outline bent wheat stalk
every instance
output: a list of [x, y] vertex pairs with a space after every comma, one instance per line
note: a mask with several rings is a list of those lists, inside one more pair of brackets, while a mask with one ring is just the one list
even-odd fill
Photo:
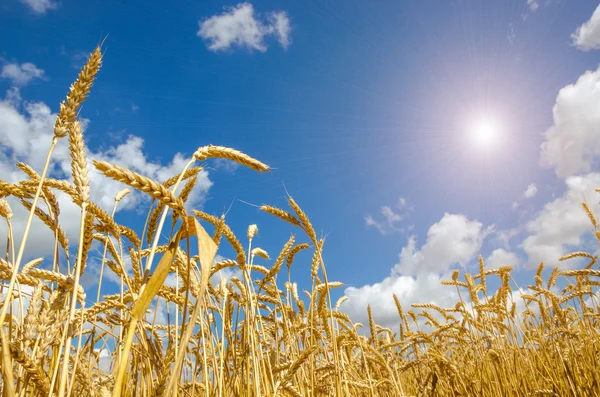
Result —
[[[176, 391], [177, 383], [180, 378], [181, 368], [193, 329], [204, 305], [206, 287], [208, 285], [210, 270], [217, 252], [217, 246], [199, 223], [194, 217], [188, 217], [186, 226], [188, 239], [195, 235], [198, 241], [198, 248], [201, 267], [201, 281], [195, 306], [190, 319], [186, 327], [177, 352], [176, 361], [167, 387], [165, 397], [169, 397]], [[209, 388], [207, 372], [208, 367], [206, 353], [206, 349], [203, 349], [204, 373], [203, 377], [205, 382], [206, 395], [209, 396]], [[204, 332], [202, 332], [202, 339], [204, 343]], [[200, 320], [202, 326], [204, 320]]]
[[171, 241], [166, 251], [159, 262], [155, 271], [143, 290], [134, 304], [131, 311], [131, 315], [127, 331], [125, 343], [123, 347], [121, 359], [115, 369], [115, 385], [113, 391], [113, 397], [117, 397], [121, 395], [125, 373], [128, 363], [128, 358], [132, 344], [136, 326], [139, 320], [142, 319], [151, 303], [168, 275], [178, 247], [182, 232], [181, 230], [176, 233], [175, 238]]

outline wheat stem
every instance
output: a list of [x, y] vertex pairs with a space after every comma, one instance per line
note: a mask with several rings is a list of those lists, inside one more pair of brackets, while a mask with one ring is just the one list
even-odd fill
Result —
[[63, 397], [64, 395], [68, 375], [69, 363], [69, 359], [72, 337], [72, 332], [70, 329], [74, 318], [77, 301], [77, 293], [80, 280], [83, 254], [85, 226], [86, 222], [87, 202], [83, 202], [81, 209], [80, 234], [77, 260], [75, 268], [73, 292], [70, 303], [69, 317], [65, 325], [66, 335], [65, 350], [63, 360], [62, 372], [60, 379], [58, 397]]

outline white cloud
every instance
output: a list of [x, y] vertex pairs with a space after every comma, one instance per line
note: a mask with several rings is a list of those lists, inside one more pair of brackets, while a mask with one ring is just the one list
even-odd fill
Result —
[[403, 216], [402, 215], [395, 212], [391, 207], [387, 206], [383, 206], [381, 209], [381, 213], [385, 219], [387, 223], [391, 225], [402, 220]]
[[365, 224], [369, 227], [374, 227], [378, 229], [381, 234], [386, 234], [387, 232], [385, 228], [383, 223], [376, 221], [371, 215], [365, 217]]
[[410, 237], [407, 246], [403, 248], [399, 256], [400, 260], [393, 270], [393, 274], [412, 275], [425, 272], [441, 273], [446, 271], [453, 265], [465, 266], [480, 251], [483, 241], [492, 231], [493, 227], [483, 229], [483, 225], [477, 221], [471, 221], [465, 216], [461, 214], [450, 214], [446, 213], [439, 222], [432, 225], [428, 231], [426, 243], [419, 249], [416, 248], [416, 240], [414, 236]]
[[281, 11], [279, 12], [274, 12], [269, 15], [269, 20], [274, 34], [276, 35], [277, 39], [282, 46], [287, 49], [291, 42], [290, 36], [291, 28], [290, 21], [287, 13]]
[[560, 257], [574, 250], [578, 250], [583, 242], [584, 235], [592, 231], [591, 223], [580, 204], [583, 200], [589, 204], [594, 212], [598, 210], [598, 195], [594, 190], [600, 186], [600, 173], [591, 173], [584, 176], [573, 176], [566, 179], [567, 190], [561, 197], [545, 205], [535, 218], [526, 225], [526, 229], [529, 234], [522, 245], [529, 258], [528, 265], [533, 268], [537, 267], [541, 261], [550, 266], [573, 267], [577, 261], [558, 262]]
[[519, 263], [519, 259], [517, 255], [513, 252], [509, 252], [501, 248], [500, 248], [493, 251], [490, 255], [484, 262], [487, 269], [495, 269], [499, 268], [503, 266], [509, 266], [513, 267], [513, 269], [517, 267]]
[[30, 8], [32, 12], [39, 14], [43, 14], [50, 9], [54, 9], [58, 7], [58, 3], [54, 1], [50, 0], [19, 0], [24, 4]]
[[231, 174], [234, 174], [240, 166], [239, 163], [234, 162], [226, 159], [215, 159], [212, 163], [214, 168], [219, 171]]
[[263, 52], [267, 51], [267, 45], [263, 40], [268, 36], [274, 36], [284, 48], [289, 47], [291, 27], [289, 18], [285, 12], [279, 11], [273, 12], [261, 19], [255, 13], [252, 4], [245, 2], [233, 7], [227, 7], [222, 14], [213, 16], [203, 21], [199, 21], [199, 28], [197, 35], [208, 43], [208, 48], [213, 51], [227, 50], [233, 47], [240, 47]]
[[541, 155], [540, 162], [542, 166], [555, 168], [556, 174], [561, 177], [566, 177], [583, 172], [589, 172], [594, 162], [600, 155], [600, 139], [598, 139], [600, 128], [600, 89], [600, 67], [595, 71], [586, 71], [576, 82], [563, 88], [559, 91], [553, 111], [554, 125], [545, 134], [545, 141], [541, 146]]
[[22, 64], [14, 63], [10, 63], [3, 65], [0, 77], [10, 80], [14, 86], [23, 87], [35, 79], [44, 79], [44, 71], [32, 63], [27, 62]]
[[450, 277], [429, 273], [425, 273], [415, 277], [407, 276], [389, 276], [380, 282], [360, 287], [349, 287], [345, 289], [345, 295], [349, 298], [340, 308], [349, 315], [353, 321], [362, 323], [368, 326], [367, 307], [370, 303], [375, 322], [382, 326], [396, 329], [400, 321], [395, 303], [393, 299], [393, 293], [398, 297], [405, 312], [411, 310], [410, 303], [431, 303], [446, 307], [458, 300], [455, 288], [440, 285], [441, 281]]
[[600, 49], [600, 5], [598, 5], [590, 19], [580, 26], [572, 36], [574, 44], [579, 48], [586, 51], [591, 50]]
[[112, 355], [110, 351], [106, 348], [103, 348], [99, 349], [95, 349], [95, 351], [99, 353], [98, 358], [98, 368], [104, 372], [105, 373], [110, 373], [112, 368], [112, 363], [113, 361], [111, 357]]
[[527, 0], [527, 5], [531, 11], [535, 11], [539, 8], [539, 4], [538, 0]]
[[537, 192], [537, 189], [536, 185], [532, 183], [532, 184], [529, 185], [523, 194], [524, 197], [527, 198], [531, 198], [535, 196]]
[[405, 231], [405, 229], [399, 227], [398, 224], [407, 217], [408, 212], [412, 210], [408, 205], [407, 199], [400, 197], [394, 209], [388, 205], [380, 207], [380, 213], [383, 220], [376, 220], [373, 216], [369, 215], [365, 217], [365, 222], [368, 227], [374, 227], [383, 235], [393, 231]]
[[[45, 103], [23, 102], [19, 99], [10, 101], [0, 99], [0, 178], [12, 184], [26, 178], [24, 174], [13, 165], [17, 161], [25, 161], [40, 173], [53, 135], [53, 128], [56, 116]], [[177, 153], [168, 164], [157, 163], [149, 160], [143, 152], [143, 138], [130, 136], [124, 143], [101, 150], [86, 149], [89, 164], [91, 192], [93, 201], [109, 212], [112, 208], [114, 195], [126, 186], [103, 176], [90, 164], [93, 159], [108, 161], [133, 170], [156, 180], [164, 180], [181, 171], [186, 161], [183, 155]], [[56, 193], [61, 209], [59, 221], [68, 238], [74, 243], [79, 233], [80, 210], [67, 195]], [[33, 256], [48, 255], [53, 245], [53, 235], [47, 227], [35, 218], [27, 244], [27, 254]], [[67, 138], [60, 140], [53, 154], [51, 165], [51, 174], [57, 177], [70, 177], [71, 169]], [[198, 176], [196, 187], [187, 203], [200, 205], [211, 185], [207, 172], [203, 171]], [[27, 212], [16, 200], [9, 198], [9, 202], [14, 212], [13, 224], [16, 241], [21, 239]], [[149, 204], [149, 198], [137, 191], [125, 197], [119, 205], [118, 210], [138, 210], [142, 204]], [[6, 223], [0, 223], [0, 241], [6, 241]]]
[[402, 250], [399, 256], [399, 263], [392, 268], [390, 276], [379, 282], [359, 287], [347, 287], [344, 294], [349, 298], [342, 309], [349, 314], [353, 320], [367, 324], [367, 305], [371, 305], [375, 321], [381, 325], [388, 327], [396, 327], [399, 321], [392, 293], [397, 295], [406, 311], [411, 303], [433, 303], [445, 307], [457, 301], [456, 289], [449, 287], [445, 287], [440, 284], [442, 280], [450, 278], [449, 273], [450, 268], [456, 265], [464, 266], [475, 259], [481, 248], [484, 239], [490, 234], [492, 227], [484, 228], [480, 222], [468, 220], [463, 214], [445, 214], [439, 221], [430, 227], [425, 244], [420, 248], [416, 248], [416, 240], [414, 236], [410, 237], [407, 245]]

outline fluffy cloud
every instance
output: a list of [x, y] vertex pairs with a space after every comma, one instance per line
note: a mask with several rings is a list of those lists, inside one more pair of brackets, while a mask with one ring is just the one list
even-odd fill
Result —
[[481, 223], [467, 219], [463, 214], [445, 214], [439, 221], [430, 227], [425, 244], [418, 248], [414, 236], [410, 237], [407, 245], [401, 251], [398, 264], [394, 266], [389, 277], [380, 282], [359, 287], [348, 287], [344, 294], [349, 298], [342, 308], [356, 321], [366, 323], [367, 305], [371, 305], [375, 321], [384, 326], [395, 327], [398, 323], [398, 316], [392, 294], [396, 294], [404, 307], [413, 303], [433, 303], [444, 306], [457, 301], [456, 289], [439, 285], [442, 280], [450, 278], [449, 273], [450, 268], [457, 265], [464, 266], [475, 259], [487, 235], [492, 231], [492, 227], [484, 228]]
[[3, 65], [2, 70], [0, 73], [0, 77], [6, 79], [10, 80], [13, 85], [21, 87], [26, 85], [35, 79], [44, 79], [44, 71], [32, 63], [24, 63], [20, 64], [16, 63], [10, 63]]
[[[24, 102], [18, 98], [0, 100], [0, 173], [2, 180], [12, 183], [24, 179], [25, 175], [14, 166], [15, 161], [24, 161], [40, 173], [53, 135], [53, 127], [56, 116], [46, 104], [39, 102]], [[148, 160], [143, 151], [143, 138], [132, 136], [119, 145], [96, 151], [86, 148], [89, 163], [95, 159], [108, 161], [133, 170], [156, 180], [163, 180], [181, 171], [186, 161], [183, 155], [177, 153], [168, 164], [162, 164]], [[90, 165], [90, 180], [92, 200], [109, 212], [113, 209], [114, 195], [126, 186], [102, 176]], [[68, 238], [73, 242], [77, 239], [79, 232], [80, 210], [67, 195], [57, 194], [61, 210], [59, 221]], [[42, 256], [52, 252], [53, 236], [47, 227], [35, 218], [27, 244], [27, 254], [31, 256]], [[67, 138], [60, 140], [54, 152], [49, 173], [56, 177], [70, 177], [71, 169]], [[9, 198], [9, 202], [14, 211], [13, 226], [17, 245], [23, 233], [27, 212], [16, 200]], [[211, 184], [207, 172], [201, 172], [192, 197], [190, 197], [191, 204], [201, 204]], [[141, 204], [149, 204], [149, 198], [143, 194], [134, 192], [126, 197], [119, 205], [118, 210], [137, 210]], [[6, 224], [2, 222], [0, 226], [0, 241], [6, 241]]]
[[261, 18], [256, 15], [252, 4], [246, 2], [227, 8], [222, 14], [213, 16], [199, 23], [198, 36], [207, 42], [208, 48], [213, 51], [227, 50], [233, 47], [240, 47], [264, 52], [268, 49], [263, 39], [268, 36], [274, 36], [281, 45], [285, 48], [289, 47], [291, 27], [289, 18], [285, 12], [281, 11], [272, 12]]
[[572, 36], [574, 44], [579, 48], [586, 51], [596, 49], [600, 49], [600, 4], [595, 10], [591, 18], [579, 27]]
[[487, 269], [495, 269], [499, 268], [503, 266], [509, 266], [513, 267], [513, 269], [517, 267], [519, 263], [519, 258], [515, 253], [507, 251], [501, 248], [500, 248], [493, 251], [490, 255], [484, 262]]
[[573, 176], [566, 179], [567, 190], [561, 197], [545, 205], [541, 211], [526, 226], [526, 230], [529, 234], [521, 246], [527, 254], [529, 259], [529, 266], [537, 267], [541, 261], [548, 265], [566, 267], [575, 265], [575, 261], [558, 262], [560, 257], [581, 246], [584, 241], [584, 236], [592, 231], [591, 223], [580, 203], [585, 200], [593, 211], [598, 211], [598, 195], [594, 190], [600, 186], [600, 173], [591, 173], [584, 176]]
[[545, 139], [541, 147], [541, 165], [547, 167], [554, 167], [557, 175], [561, 177], [566, 177], [583, 172], [589, 172], [594, 162], [600, 155], [600, 141], [597, 136], [600, 129], [600, 89], [600, 67], [595, 71], [586, 71], [576, 82], [563, 88], [559, 91], [553, 111], [554, 125], [545, 134]]
[[43, 14], [50, 9], [54, 9], [58, 7], [58, 3], [54, 1], [50, 0], [19, 0], [24, 4], [32, 11], [37, 14]]
[[531, 198], [535, 196], [537, 192], [537, 189], [536, 185], [532, 183], [532, 184], [529, 185], [523, 194], [524, 197], [527, 198]]
[[471, 221], [465, 216], [461, 214], [450, 214], [446, 213], [439, 222], [432, 225], [427, 234], [427, 241], [420, 249], [416, 249], [416, 240], [414, 236], [410, 237], [407, 246], [403, 248], [399, 256], [400, 260], [393, 270], [393, 274], [413, 275], [426, 272], [440, 273], [446, 271], [453, 265], [465, 266], [480, 250], [484, 239], [492, 230], [492, 226], [485, 229], [479, 221]]
[[393, 295], [394, 294], [398, 297], [405, 311], [410, 309], [410, 303], [431, 303], [445, 306], [450, 302], [456, 302], [458, 298], [455, 288], [440, 285], [441, 281], [451, 277], [438, 275], [431, 273], [424, 273], [416, 277], [406, 276], [389, 276], [380, 282], [360, 287], [349, 287], [345, 289], [345, 295], [349, 298], [342, 306], [341, 310], [345, 311], [355, 322], [359, 322], [368, 325], [367, 306], [371, 305], [374, 319], [377, 324], [394, 329], [399, 325], [399, 318]]

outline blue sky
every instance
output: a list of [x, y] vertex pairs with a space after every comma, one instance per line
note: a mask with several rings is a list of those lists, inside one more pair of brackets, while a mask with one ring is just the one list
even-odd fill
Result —
[[[250, 223], [257, 223], [260, 231], [256, 243], [275, 256], [293, 230], [246, 203], [284, 206], [288, 191], [310, 216], [319, 232], [326, 236], [325, 259], [330, 279], [346, 283], [347, 309], [358, 321], [364, 319], [366, 303], [374, 304], [376, 317], [385, 323], [390, 316], [391, 292], [408, 302], [452, 299], [451, 293], [440, 292], [439, 282], [456, 266], [471, 270], [480, 252], [492, 266], [513, 265], [523, 285], [541, 260], [555, 266], [557, 257], [579, 246], [592, 249], [589, 224], [577, 203], [585, 198], [598, 213], [596, 187], [600, 187], [600, 174], [595, 173], [600, 155], [600, 71], [596, 49], [600, 48], [600, 12], [597, 1], [533, 0], [447, 2], [443, 1], [312, 1], [196, 2], [7, 0], [0, 7], [0, 178], [20, 180], [13, 160], [27, 160], [38, 170], [50, 138], [53, 115], [89, 51], [104, 38], [104, 64], [90, 98], [82, 109], [90, 158], [101, 158], [162, 180], [178, 171], [197, 147], [211, 143], [237, 148], [271, 165], [273, 173], [261, 175], [213, 161], [202, 177], [193, 203], [216, 215], [228, 210], [228, 222], [241, 238]], [[117, 217], [140, 230], [136, 215], [149, 205], [141, 196], [131, 195]], [[95, 199], [110, 209], [112, 197], [123, 186], [94, 179]], [[65, 141], [57, 151], [54, 173], [69, 171]], [[297, 262], [294, 274], [302, 287], [308, 279], [310, 257]], [[484, 118], [495, 138], [485, 144], [477, 138]], [[77, 234], [77, 212], [63, 218], [67, 232]], [[44, 254], [44, 243], [34, 244], [34, 253]], [[44, 231], [33, 235], [43, 241]]]

